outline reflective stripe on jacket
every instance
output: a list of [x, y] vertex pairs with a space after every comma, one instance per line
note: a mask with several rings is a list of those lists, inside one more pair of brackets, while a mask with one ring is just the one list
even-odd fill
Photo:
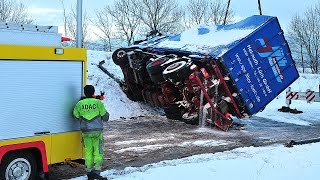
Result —
[[100, 100], [93, 98], [85, 98], [87, 99], [80, 100], [76, 105], [73, 111], [73, 115], [78, 119], [80, 119], [80, 129], [84, 132], [98, 131], [102, 131], [103, 129], [103, 125], [102, 121], [108, 121], [109, 117], [109, 114]]

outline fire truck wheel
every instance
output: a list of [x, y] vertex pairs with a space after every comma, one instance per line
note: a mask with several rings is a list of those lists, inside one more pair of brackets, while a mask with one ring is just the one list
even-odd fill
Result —
[[127, 64], [128, 62], [127, 52], [125, 48], [119, 48], [121, 49], [117, 49], [112, 55], [113, 62], [117, 65], [121, 66]]
[[35, 158], [32, 154], [28, 152], [16, 151], [17, 152], [12, 152], [5, 155], [1, 162], [0, 169], [0, 179], [10, 179], [29, 180], [34, 180], [36, 179], [37, 171], [37, 164]]
[[166, 80], [181, 81], [188, 77], [190, 74], [190, 65], [185, 61], [180, 61], [175, 63], [174, 63], [169, 66], [163, 71], [163, 75]]

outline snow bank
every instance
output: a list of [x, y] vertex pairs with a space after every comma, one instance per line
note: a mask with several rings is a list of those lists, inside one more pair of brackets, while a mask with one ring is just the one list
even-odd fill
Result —
[[[158, 163], [151, 164], [140, 167], [128, 167], [123, 170], [108, 170], [102, 173], [102, 175], [115, 180], [130, 180], [134, 179], [145, 180], [174, 180], [179, 179], [192, 180], [199, 179], [203, 180], [216, 179], [228, 179], [232, 180], [245, 179], [249, 180], [253, 179], [258, 180], [267, 180], [271, 179], [275, 180], [292, 179], [317, 179], [318, 173], [320, 157], [318, 153], [320, 149], [320, 143], [315, 143], [313, 144], [297, 146], [291, 148], [287, 148], [282, 145], [278, 145], [265, 147], [250, 147], [240, 148], [230, 151], [212, 154], [208, 154], [196, 155], [182, 159], [162, 161]], [[72, 180], [82, 180], [86, 177], [79, 177]]]
[[[295, 108], [304, 112], [301, 114], [295, 114], [279, 112], [278, 109], [282, 107], [282, 106], [286, 106], [285, 100], [286, 92], [284, 91], [275, 99], [269, 104], [267, 106], [264, 111], [257, 113], [255, 116], [261, 117], [275, 121], [307, 126], [312, 125], [312, 123], [316, 121], [319, 122], [320, 120], [320, 102], [307, 103], [306, 101], [298, 100], [293, 100], [290, 106], [291, 108]], [[297, 91], [306, 92], [307, 89], [310, 89], [314, 91], [319, 92], [319, 75], [309, 74], [300, 74], [300, 77], [290, 86], [292, 91]]]
[[128, 99], [121, 89], [119, 85], [98, 68], [97, 65], [100, 61], [105, 60], [105, 64], [104, 67], [113, 74], [120, 79], [123, 79], [123, 75], [120, 67], [114, 64], [111, 58], [112, 53], [108, 53], [101, 51], [94, 51], [88, 50], [87, 54], [88, 58], [87, 67], [87, 84], [91, 84], [95, 86], [97, 95], [101, 91], [105, 91], [105, 98], [104, 103], [107, 109], [110, 114], [110, 120], [116, 120], [114, 119], [133, 117], [138, 116], [149, 115], [153, 115], [158, 114], [154, 109], [142, 103], [134, 102]]

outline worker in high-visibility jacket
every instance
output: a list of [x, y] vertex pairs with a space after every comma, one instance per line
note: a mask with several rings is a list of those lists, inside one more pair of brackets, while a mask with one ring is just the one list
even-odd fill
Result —
[[100, 176], [100, 173], [102, 169], [103, 157], [103, 121], [108, 121], [109, 117], [109, 114], [103, 104], [100, 100], [94, 97], [95, 90], [92, 85], [85, 85], [84, 90], [85, 98], [83, 98], [74, 106], [73, 114], [75, 118], [80, 120], [80, 128], [82, 133], [82, 137], [84, 146], [85, 156], [85, 162], [87, 175], [89, 180], [92, 179], [107, 179]]

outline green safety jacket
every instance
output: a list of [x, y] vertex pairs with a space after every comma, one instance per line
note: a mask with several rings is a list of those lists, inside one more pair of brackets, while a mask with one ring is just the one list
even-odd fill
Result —
[[80, 120], [80, 127], [81, 131], [85, 133], [85, 132], [102, 131], [103, 129], [103, 121], [108, 121], [109, 119], [109, 114], [101, 101], [97, 99], [93, 98], [86, 98], [84, 99], [79, 101], [76, 105], [73, 111], [73, 114], [75, 118]]

